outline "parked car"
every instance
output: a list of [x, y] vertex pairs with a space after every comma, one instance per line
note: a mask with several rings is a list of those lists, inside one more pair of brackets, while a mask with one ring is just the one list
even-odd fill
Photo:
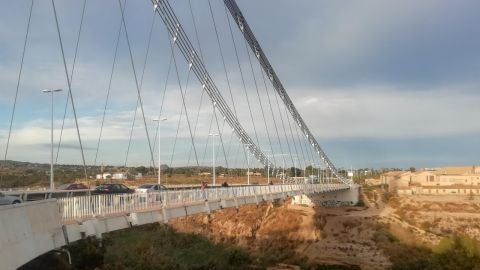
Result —
[[64, 184], [57, 187], [57, 189], [62, 190], [80, 190], [89, 189], [85, 184], [81, 183], [71, 183], [69, 184]]
[[13, 204], [21, 203], [23, 201], [18, 197], [6, 195], [0, 192], [0, 205], [4, 205]]
[[94, 195], [99, 194], [117, 194], [134, 193], [135, 191], [122, 184], [102, 184], [98, 186], [90, 193]]
[[136, 190], [137, 193], [146, 193], [162, 191], [167, 189], [165, 186], [157, 184], [142, 184], [144, 185], [140, 185]]

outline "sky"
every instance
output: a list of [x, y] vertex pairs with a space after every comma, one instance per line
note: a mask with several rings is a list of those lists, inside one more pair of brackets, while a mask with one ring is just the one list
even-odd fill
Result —
[[[480, 1], [357, 1], [269, 0], [259, 1], [237, 0], [238, 5], [293, 102], [317, 140], [337, 167], [433, 167], [451, 165], [478, 165], [480, 149], [480, 75]], [[162, 115], [168, 118], [161, 126], [161, 163], [177, 165], [196, 164], [180, 92], [185, 92], [187, 110], [192, 127], [198, 112], [196, 150], [200, 165], [211, 165], [211, 140], [206, 145], [211, 128], [212, 105], [202, 93], [201, 86], [178, 51], [174, 51], [176, 70], [170, 66], [172, 53], [165, 27], [159, 16], [153, 14], [152, 2], [145, 0], [126, 0], [125, 17], [135, 70], [140, 84], [146, 124], [153, 144], [156, 132], [155, 121], [163, 104]], [[285, 112], [271, 112], [258, 63], [253, 55], [249, 55], [240, 33], [232, 20], [233, 33], [229, 29], [223, 1], [210, 0], [220, 42], [219, 50], [208, 0], [192, 0], [191, 4], [198, 32], [198, 41], [188, 0], [170, 1], [187, 34], [200, 54], [222, 95], [252, 138], [258, 133], [260, 148], [272, 150], [278, 158], [280, 147], [269, 142], [275, 140], [275, 118]], [[46, 0], [34, 1], [31, 22], [7, 159], [48, 163], [50, 159], [50, 97], [39, 90], [47, 88], [60, 88], [65, 90], [54, 95], [55, 143], [58, 141], [68, 89], [51, 3]], [[117, 0], [87, 1], [71, 85], [87, 164], [94, 164], [101, 123], [113, 62], [117, 35], [120, 28], [121, 14]], [[124, 165], [137, 99], [137, 91], [124, 29], [122, 29], [110, 89], [110, 94], [96, 164]], [[4, 157], [31, 0], [6, 1], [0, 12], [0, 154]], [[83, 1], [55, 1], [68, 69], [71, 72]], [[151, 157], [141, 112], [138, 108], [127, 164], [135, 166], [148, 164]], [[58, 163], [78, 164], [82, 163], [72, 110], [68, 107]], [[246, 166], [239, 147], [218, 114], [225, 149], [231, 166]], [[278, 117], [279, 133], [289, 129], [286, 115], [282, 127]], [[300, 142], [296, 154], [301, 161]], [[269, 84], [266, 91], [274, 92]], [[152, 23], [152, 37], [148, 43]], [[287, 153], [285, 140], [282, 146]], [[223, 163], [221, 153], [218, 162]]]

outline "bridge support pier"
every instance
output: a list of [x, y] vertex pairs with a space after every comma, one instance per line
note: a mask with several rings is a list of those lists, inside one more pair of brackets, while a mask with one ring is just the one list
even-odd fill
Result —
[[352, 206], [356, 205], [358, 203], [359, 199], [360, 186], [356, 185], [352, 185], [349, 189], [330, 191], [331, 192], [317, 193], [305, 194], [297, 195], [293, 196], [292, 204], [302, 205], [326, 207]]

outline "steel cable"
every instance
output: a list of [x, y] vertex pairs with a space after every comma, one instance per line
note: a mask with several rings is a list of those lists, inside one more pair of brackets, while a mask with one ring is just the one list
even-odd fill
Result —
[[27, 26], [24, 40], [22, 53], [19, 70], [17, 81], [16, 89], [14, 98], [12, 111], [10, 121], [9, 131], [8, 133], [5, 151], [4, 156], [4, 164], [5, 166], [6, 162], [9, 146], [11, 135], [16, 108], [17, 101], [19, 90], [21, 80], [23, 71], [23, 67], [26, 50], [29, 33], [31, 22], [32, 13], [34, 2], [33, 0], [32, 0], [30, 4], [29, 15], [28, 14]]
[[[151, 24], [149, 32], [147, 46], [143, 63], [142, 72], [139, 87], [139, 92], [141, 92], [143, 88], [144, 76], [150, 49], [152, 33], [155, 21], [155, 11], [153, 11]], [[124, 165], [126, 167], [127, 165], [131, 144], [133, 136], [133, 132], [136, 121], [137, 112], [138, 110], [138, 106], [141, 102], [140, 98], [140, 94], [137, 98], [136, 105], [129, 138], [129, 143], [128, 143]], [[148, 130], [147, 125], [145, 119], [143, 111], [143, 105], [142, 108], [142, 115], [143, 115], [146, 128]], [[150, 164], [155, 168], [154, 164], [153, 153], [152, 155], [152, 159]], [[124, 12], [122, 9], [122, 21], [124, 21]], [[129, 43], [129, 50], [131, 54], [130, 46]], [[149, 150], [153, 151], [151, 146]], [[125, 34], [127, 30], [125, 26]], [[132, 68], [133, 66], [133, 59], [132, 61]], [[149, 143], [150, 145], [150, 138]], [[137, 85], [138, 88], [138, 82]], [[148, 131], [147, 132], [148, 137]]]
[[[77, 55], [78, 53], [79, 43], [81, 36], [86, 8], [86, 0], [84, 0], [81, 16], [79, 27], [77, 35], [75, 47], [74, 52], [74, 56], [72, 66], [70, 73], [70, 81], [72, 84], [73, 80], [73, 77], [76, 65]], [[58, 162], [59, 152], [60, 152], [64, 129], [66, 117], [70, 96], [70, 90], [69, 92], [68, 90], [67, 95], [65, 102], [63, 118], [61, 127], [60, 132], [55, 161], [56, 164]]]
[[121, 0], [118, 0], [118, 5], [119, 3], [122, 19], [122, 21], [124, 29], [129, 52], [131, 65], [133, 72], [134, 77], [137, 91], [138, 99], [140, 106], [144, 124], [147, 139], [150, 153], [151, 157], [151, 161], [153, 165], [154, 168], [155, 166], [155, 161], [153, 155], [150, 138], [146, 121], [141, 94], [141, 89], [139, 85], [138, 78], [136, 73], [131, 46], [130, 42], [126, 25], [124, 13], [124, 9], [122, 5]]
[[[109, 78], [109, 80], [104, 107], [99, 135], [97, 143], [96, 151], [93, 165], [96, 166], [97, 162], [97, 159], [99, 151], [102, 134], [105, 120], [106, 112], [110, 95], [111, 86], [113, 78], [114, 71], [115, 69], [118, 52], [118, 51], [122, 29], [122, 23], [120, 20], [120, 23], [115, 43], [115, 49], [114, 54], [113, 61]], [[126, 1], [127, 0], [124, 0], [124, 6], [126, 2]]]
[[79, 129], [77, 116], [75, 106], [73, 94], [71, 88], [71, 83], [70, 78], [68, 72], [64, 49], [59, 26], [58, 18], [55, 5], [54, 0], [51, 0], [53, 10], [55, 19], [57, 32], [62, 56], [64, 69], [66, 78], [67, 79], [68, 89], [70, 96], [70, 97], [72, 108], [74, 115], [76, 128], [77, 132], [77, 136], [79, 141], [80, 148], [83, 164], [85, 178], [88, 179], [86, 168], [85, 158]]

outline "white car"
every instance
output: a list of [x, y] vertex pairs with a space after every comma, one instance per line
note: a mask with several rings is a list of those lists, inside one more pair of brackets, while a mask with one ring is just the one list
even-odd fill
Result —
[[141, 185], [137, 188], [134, 190], [138, 193], [147, 193], [154, 192], [163, 191], [167, 189], [165, 186], [157, 184], [144, 184], [142, 185]]
[[21, 203], [23, 201], [18, 197], [6, 195], [0, 192], [0, 205], [5, 205]]

